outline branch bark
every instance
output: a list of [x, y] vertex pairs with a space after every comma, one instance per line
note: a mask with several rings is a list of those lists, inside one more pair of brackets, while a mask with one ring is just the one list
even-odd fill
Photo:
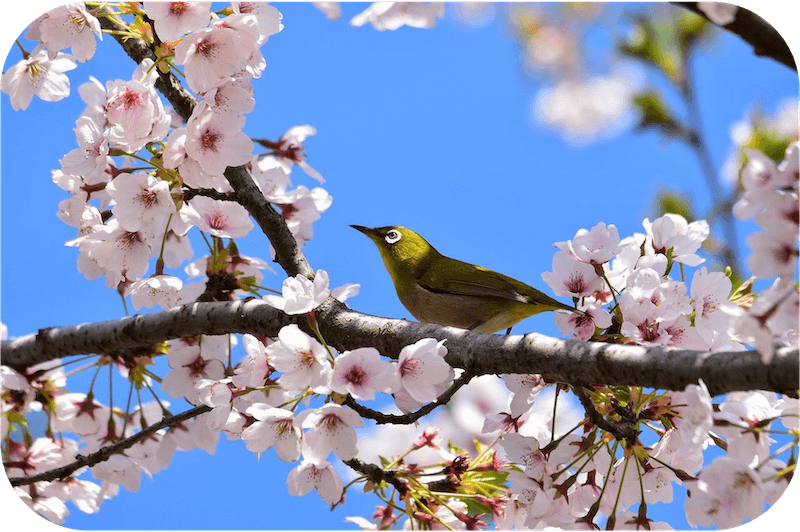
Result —
[[[446, 340], [448, 363], [474, 374], [539, 373], [558, 381], [616, 385], [633, 385], [680, 391], [702, 378], [713, 396], [735, 391], [766, 390], [797, 397], [800, 378], [800, 360], [797, 347], [778, 348], [770, 364], [764, 364], [755, 351], [721, 352], [711, 353], [662, 347], [648, 347], [559, 339], [536, 333], [521, 335], [493, 335], [424, 323], [378, 317], [357, 312], [331, 298], [317, 309], [318, 326], [326, 341], [340, 351], [372, 345], [388, 358], [397, 358], [401, 349], [423, 338]], [[100, 353], [145, 346], [172, 339], [203, 334], [247, 333], [276, 336], [281, 327], [294, 322], [312, 335], [304, 316], [288, 316], [259, 299], [233, 302], [193, 303], [166, 311], [91, 324], [43, 329], [38, 333], [0, 343], [3, 363], [18, 370], [55, 358], [88, 353]]]
[[[739, 7], [734, 20], [730, 23], [720, 27], [729, 32], [735, 34], [751, 46], [755, 55], [763, 57], [768, 57], [796, 71], [797, 67], [794, 57], [787, 43], [776, 29], [761, 17], [743, 7]], [[709, 20], [707, 15], [698, 8], [697, 2], [671, 2]]]
[[90, 467], [107, 460], [113, 455], [119, 453], [141, 441], [163, 428], [170, 427], [209, 411], [211, 407], [201, 405], [175, 415], [164, 418], [160, 421], [149, 426], [129, 437], [120, 440], [86, 456], [77, 455], [75, 461], [65, 466], [53, 469], [28, 477], [13, 477], [9, 479], [11, 486], [21, 486], [28, 485], [41, 481], [52, 481], [69, 477], [78, 470], [84, 467]]

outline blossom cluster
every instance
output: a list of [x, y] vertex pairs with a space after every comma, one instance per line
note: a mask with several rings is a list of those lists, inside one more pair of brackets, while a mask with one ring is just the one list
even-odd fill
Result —
[[[702, 220], [689, 223], [680, 215], [667, 214], [651, 222], [646, 218], [643, 225], [646, 231], [620, 240], [616, 227], [601, 222], [589, 231], [583, 229], [577, 232], [573, 240], [554, 244], [560, 249], [553, 258], [553, 270], [541, 276], [556, 294], [573, 298], [586, 315], [559, 312], [555, 320], [562, 332], [586, 340], [617, 322], [621, 335], [631, 342], [641, 345], [672, 346], [701, 351], [732, 351], [745, 349], [745, 345], [756, 345], [765, 363], [769, 362], [777, 345], [787, 345], [797, 341], [797, 317], [798, 292], [789, 284], [796, 270], [797, 242], [797, 198], [795, 169], [794, 185], [783, 184], [784, 189], [778, 192], [772, 189], [776, 196], [788, 200], [784, 211], [769, 209], [782, 231], [781, 236], [757, 233], [748, 240], [755, 251], [762, 241], [771, 246], [785, 246], [770, 253], [754, 253], [750, 262], [760, 275], [781, 275], [751, 308], [748, 300], [739, 305], [729, 299], [733, 288], [730, 278], [723, 272], [709, 272], [705, 266], [695, 271], [690, 284], [669, 277], [676, 264], [683, 278], [684, 266], [699, 266], [704, 260], [696, 253], [709, 233], [708, 223]], [[790, 174], [792, 170], [786, 163], [797, 158], [795, 142], [782, 165]], [[743, 209], [754, 200], [748, 191], [736, 206]], [[766, 316], [761, 333], [754, 332], [752, 322]], [[764, 161], [763, 156], [757, 157], [753, 151], [753, 161]], [[610, 313], [602, 307], [608, 304], [612, 308]], [[796, 216], [792, 222], [792, 208]]]
[[[331, 204], [331, 197], [323, 188], [291, 187], [291, 170], [296, 165], [321, 182], [322, 176], [305, 162], [302, 142], [317, 131], [311, 126], [293, 127], [273, 143], [275, 149], [260, 156], [253, 155], [254, 143], [244, 132], [245, 116], [255, 105], [251, 81], [261, 76], [267, 64], [259, 48], [283, 28], [280, 11], [266, 4], [235, 3], [222, 15], [210, 11], [210, 1], [189, 4], [150, 2], [142, 4], [153, 24], [150, 34], [143, 32], [141, 37], [152, 40], [152, 31], [162, 41], [163, 56], [140, 63], [129, 80], [111, 80], [102, 85], [96, 78], [78, 89], [86, 108], [76, 121], [75, 133], [78, 147], [63, 156], [52, 181], [71, 195], [59, 204], [58, 218], [79, 232], [67, 245], [78, 249], [78, 270], [89, 279], [104, 277], [106, 284], [131, 296], [134, 308], [159, 306], [166, 308], [195, 299], [203, 290], [201, 283], [184, 284], [184, 280], [163, 270], [178, 267], [194, 256], [187, 233], [194, 227], [216, 239], [245, 237], [254, 226], [245, 208], [233, 201], [222, 201], [221, 196], [233, 190], [224, 175], [226, 167], [245, 166], [269, 202], [277, 205], [300, 246], [313, 237], [312, 225]], [[96, 35], [101, 36], [99, 18], [108, 14], [76, 3], [47, 12], [33, 23], [25, 36], [39, 42], [35, 50], [3, 75], [3, 90], [8, 93], [16, 110], [27, 107], [34, 93], [49, 101], [69, 95], [69, 81], [62, 72], [93, 55]], [[164, 69], [183, 67], [188, 86], [197, 94], [198, 101], [186, 123], [159, 97], [154, 85]], [[234, 287], [247, 291], [248, 279], [260, 282], [260, 269], [271, 269], [261, 260], [237, 256], [224, 267], [202, 268], [220, 262], [216, 245], [211, 256], [185, 267], [189, 278], [201, 275], [238, 275]], [[71, 47], [72, 57], [61, 51]], [[147, 276], [154, 260], [155, 270]]]
[[[367, 347], [339, 353], [293, 325], [284, 326], [274, 340], [245, 334], [242, 338], [245, 356], [232, 368], [229, 357], [237, 338], [230, 336], [203, 336], [172, 341], [165, 348], [170, 371], [161, 380], [161, 389], [172, 398], [182, 398], [195, 405], [206, 405], [210, 410], [190, 420], [159, 431], [112, 458], [91, 468], [92, 475], [101, 485], [78, 478], [82, 470], [63, 480], [37, 482], [35, 491], [17, 487], [16, 491], [34, 510], [59, 523], [68, 512], [64, 502], [71, 500], [80, 510], [96, 512], [103, 500], [116, 494], [120, 485], [137, 492], [142, 473], [151, 476], [170, 464], [174, 451], [201, 448], [213, 454], [221, 432], [231, 439], [243, 439], [248, 449], [259, 455], [274, 446], [277, 456], [285, 462], [302, 462], [287, 476], [289, 494], [303, 495], [315, 488], [326, 502], [336, 504], [343, 496], [342, 479], [328, 460], [331, 453], [345, 462], [358, 454], [356, 428], [365, 425], [359, 413], [341, 403], [346, 396], [361, 400], [374, 400], [376, 393], [393, 394], [399, 408], [408, 412], [436, 399], [453, 380], [454, 372], [444, 359], [447, 352], [442, 341], [426, 338], [402, 349], [394, 363], [383, 359], [375, 348]], [[167, 416], [168, 401], [144, 403], [128, 414], [100, 402], [90, 393], [66, 393], [64, 371], [46, 363], [23, 375], [2, 365], [3, 402], [2, 437], [9, 445], [8, 476], [31, 476], [74, 461], [78, 453], [89, 454], [108, 444], [130, 436]], [[313, 283], [304, 277], [286, 279], [282, 297], [268, 300], [290, 314], [307, 314], [332, 295], [344, 300], [358, 290], [351, 285], [329, 290], [326, 271], [319, 270]], [[26, 414], [37, 409], [47, 413], [52, 431], [75, 434], [76, 438], [48, 434], [25, 446], [8, 437], [10, 427], [20, 423]], [[125, 377], [141, 372], [141, 385], [151, 387], [151, 375], [142, 369], [149, 362], [145, 356], [132, 365], [114, 360]], [[304, 408], [314, 396], [326, 399], [321, 406]]]

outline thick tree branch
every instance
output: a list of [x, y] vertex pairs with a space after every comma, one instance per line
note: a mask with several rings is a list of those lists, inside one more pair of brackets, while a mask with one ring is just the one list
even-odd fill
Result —
[[[797, 67], [794, 57], [787, 43], [776, 29], [761, 17], [743, 7], [739, 7], [735, 20], [721, 28], [736, 35], [752, 46], [754, 55], [771, 58], [796, 71]], [[707, 15], [699, 9], [696, 2], [671, 2], [707, 19]]]
[[288, 276], [292, 277], [301, 274], [310, 278], [314, 278], [314, 273], [285, 222], [284, 218], [275, 210], [255, 183], [245, 167], [227, 167], [224, 175], [234, 189], [237, 201], [245, 208], [256, 221], [271, 243], [275, 251], [275, 261], [280, 264]]
[[[796, 397], [800, 378], [800, 361], [797, 347], [778, 348], [770, 364], [764, 364], [755, 351], [709, 353], [662, 347], [648, 347], [559, 339], [536, 333], [521, 335], [492, 335], [430, 324], [383, 318], [359, 313], [332, 298], [317, 309], [318, 325], [327, 342], [341, 351], [372, 345], [386, 356], [396, 359], [401, 349], [423, 338], [446, 340], [447, 362], [474, 374], [539, 373], [561, 382], [578, 382], [615, 385], [635, 385], [661, 389], [680, 390], [703, 379], [712, 395], [749, 390], [768, 390]], [[38, 333], [0, 343], [2, 362], [18, 370], [55, 358], [88, 353], [100, 353], [152, 344], [171, 339], [202, 334], [249, 333], [275, 337], [282, 326], [295, 322], [310, 333], [304, 316], [287, 316], [259, 299], [233, 302], [195, 303], [161, 312], [90, 324], [43, 329]]]

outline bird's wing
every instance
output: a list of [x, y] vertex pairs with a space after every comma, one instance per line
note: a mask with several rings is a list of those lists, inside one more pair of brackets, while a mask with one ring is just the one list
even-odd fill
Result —
[[[431, 291], [448, 293], [456, 295], [497, 298], [525, 303], [529, 302], [529, 298], [517, 291], [514, 286], [501, 275], [489, 270], [481, 269], [480, 281], [448, 278], [434, 281], [430, 278], [428, 283], [425, 278], [419, 280], [420, 285]], [[436, 286], [440, 288], [431, 287]]]

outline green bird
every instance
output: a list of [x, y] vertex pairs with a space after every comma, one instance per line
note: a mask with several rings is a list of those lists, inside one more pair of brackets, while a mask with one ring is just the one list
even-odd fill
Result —
[[356, 225], [350, 225], [375, 242], [392, 279], [399, 299], [408, 311], [419, 321], [489, 333], [506, 329], [509, 335], [513, 326], [525, 318], [544, 311], [561, 310], [583, 313], [550, 297], [538, 290], [522, 282], [489, 269], [447, 257], [441, 254], [420, 235], [406, 228], [395, 226], [372, 228]]

